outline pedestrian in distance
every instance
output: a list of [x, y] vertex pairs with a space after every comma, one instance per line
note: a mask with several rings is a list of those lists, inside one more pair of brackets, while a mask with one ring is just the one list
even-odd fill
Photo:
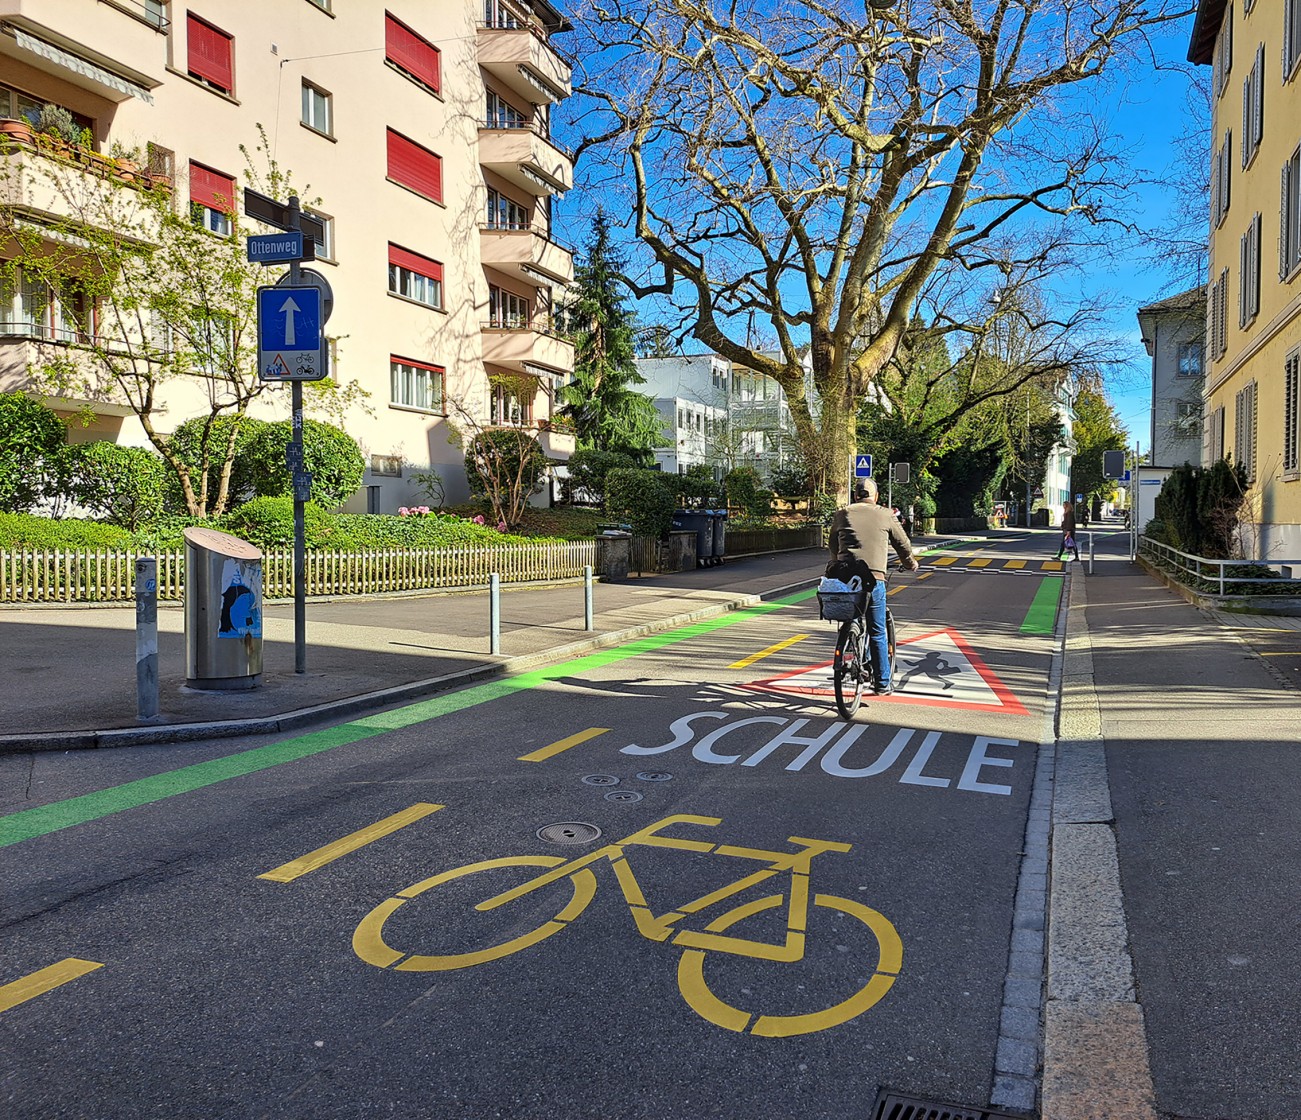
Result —
[[828, 547], [831, 556], [826, 575], [848, 582], [856, 574], [862, 579], [866, 602], [860, 606], [867, 618], [870, 656], [876, 669], [876, 695], [889, 695], [893, 692], [886, 626], [886, 573], [888, 548], [893, 548], [905, 570], [916, 571], [918, 564], [906, 533], [893, 512], [877, 504], [878, 489], [874, 480], [869, 478], [856, 484], [851, 504], [837, 511], [830, 524]]
[[1074, 560], [1079, 561], [1079, 553], [1076, 538], [1077, 527], [1073, 507], [1073, 503], [1067, 499], [1063, 504], [1062, 527], [1062, 535], [1057, 554], [1055, 559], [1062, 560], [1064, 555], [1074, 554]]

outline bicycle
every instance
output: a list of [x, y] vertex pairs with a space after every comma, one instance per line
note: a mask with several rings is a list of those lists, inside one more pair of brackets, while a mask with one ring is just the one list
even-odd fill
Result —
[[[674, 813], [614, 843], [570, 860], [554, 855], [517, 855], [485, 860], [444, 871], [404, 889], [372, 909], [357, 926], [353, 936], [354, 953], [368, 964], [397, 971], [450, 971], [482, 965], [530, 948], [573, 924], [592, 902], [599, 884], [591, 866], [608, 860], [638, 931], [647, 940], [683, 947], [677, 970], [678, 989], [689, 1007], [717, 1027], [764, 1037], [786, 1037], [823, 1030], [842, 1024], [873, 1007], [891, 987], [902, 966], [902, 944], [892, 924], [880, 913], [856, 901], [809, 890], [812, 858], [823, 853], [849, 853], [851, 844], [793, 836], [786, 839], [800, 850], [783, 852], [663, 835], [661, 829], [677, 824], [717, 827], [723, 819]], [[710, 951], [778, 963], [796, 963], [804, 958], [810, 905], [835, 911], [864, 923], [876, 941], [878, 964], [863, 986], [830, 1007], [797, 1015], [763, 1014], [730, 1005], [708, 988], [704, 977], [706, 956]], [[568, 879], [571, 891], [556, 913], [534, 929], [504, 941], [467, 951], [426, 955], [391, 948], [383, 938], [384, 923], [411, 900], [448, 883], [486, 872], [516, 868], [545, 869], [521, 884], [493, 894], [473, 907], [480, 913], [497, 909]], [[628, 849], [648, 847], [759, 861], [768, 865], [657, 916], [652, 912], [628, 858]], [[752, 899], [728, 909], [698, 930], [678, 928], [684, 921], [771, 879], [786, 871], [792, 878], [786, 892]], [[778, 945], [728, 932], [746, 920], [783, 906], [787, 907], [785, 939]]]
[[[851, 719], [859, 709], [865, 687], [877, 688], [878, 674], [867, 646], [869, 628], [866, 612], [866, 593], [829, 593], [819, 591], [820, 618], [839, 622], [837, 642], [832, 664], [834, 692], [837, 709], [844, 718]], [[893, 680], [896, 653], [896, 635], [893, 617], [887, 602], [885, 614], [888, 656]]]

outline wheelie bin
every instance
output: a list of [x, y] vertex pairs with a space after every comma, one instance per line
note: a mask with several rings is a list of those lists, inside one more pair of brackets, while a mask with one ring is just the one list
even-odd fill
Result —
[[674, 527], [696, 532], [697, 544], [697, 566], [710, 566], [713, 555], [713, 527], [711, 517], [708, 511], [692, 510], [677, 510], [674, 514]]

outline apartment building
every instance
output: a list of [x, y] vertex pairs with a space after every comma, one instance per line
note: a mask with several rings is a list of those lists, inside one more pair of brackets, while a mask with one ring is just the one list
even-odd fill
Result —
[[1172, 468], [1201, 461], [1203, 360], [1206, 296], [1206, 286], [1200, 286], [1139, 308], [1137, 315], [1145, 348], [1152, 361], [1152, 395], [1150, 441], [1153, 465]]
[[[355, 382], [370, 395], [346, 419], [369, 464], [364, 485], [348, 508], [385, 513], [417, 500], [411, 473], [438, 470], [452, 502], [467, 495], [462, 451], [451, 436], [462, 409], [477, 424], [534, 428], [549, 456], [564, 459], [573, 451], [573, 437], [549, 427], [554, 389], [573, 372], [573, 346], [552, 330], [551, 307], [574, 273], [571, 252], [552, 237], [553, 204], [572, 184], [572, 157], [551, 137], [551, 113], [571, 91], [569, 66], [555, 43], [567, 22], [546, 0], [394, 0], [361, 4], [336, 0], [0, 0], [0, 118], [32, 120], [44, 104], [64, 107], [82, 129], [87, 149], [148, 152], [148, 174], [171, 185], [174, 199], [217, 237], [227, 236], [250, 179], [241, 146], [254, 150], [264, 133], [271, 156], [320, 202], [315, 211], [324, 228], [313, 265], [333, 290], [331, 375], [340, 383]], [[17, 274], [0, 291], [0, 390], [29, 388], [29, 371], [61, 347], [74, 355], [90, 314]], [[57, 216], [55, 203], [30, 185], [47, 151], [9, 134], [3, 203], [34, 224]], [[57, 410], [94, 414], [76, 438], [102, 438], [143, 446], [147, 441], [131, 409], [106, 389], [54, 400]], [[199, 385], [172, 384], [163, 417], [169, 431], [189, 416]], [[252, 414], [268, 419], [288, 418], [288, 390], [278, 387], [258, 399]], [[283, 270], [267, 268], [267, 284]]]
[[1256, 525], [1255, 557], [1301, 557], [1301, 244], [1301, 0], [1199, 0], [1187, 58], [1212, 67], [1212, 155], [1209, 274], [1206, 307], [1206, 378], [1204, 407], [1203, 462], [1227, 455], [1246, 467], [1251, 486], [1246, 520]]

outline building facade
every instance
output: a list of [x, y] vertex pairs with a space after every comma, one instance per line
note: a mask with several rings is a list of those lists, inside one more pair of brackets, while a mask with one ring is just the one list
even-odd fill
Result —
[[[571, 91], [569, 67], [554, 40], [568, 25], [545, 0], [399, 0], [373, 5], [320, 0], [224, 0], [186, 5], [158, 0], [0, 0], [0, 118], [31, 121], [46, 104], [65, 108], [82, 130], [83, 150], [146, 153], [148, 172], [168, 181], [175, 200], [217, 237], [230, 236], [230, 214], [253, 183], [245, 153], [261, 146], [299, 184], [308, 184], [324, 233], [313, 265], [333, 289], [333, 313], [327, 325], [335, 381], [359, 385], [369, 396], [345, 421], [368, 462], [364, 486], [347, 508], [389, 513], [420, 498], [410, 475], [432, 469], [442, 475], [450, 502], [468, 494], [456, 432], [506, 424], [535, 429], [549, 456], [567, 458], [574, 440], [549, 425], [554, 389], [573, 372], [573, 347], [552, 328], [551, 308], [573, 276], [572, 253], [551, 236], [554, 203], [572, 184], [572, 157], [551, 138], [551, 113]], [[32, 389], [31, 369], [58, 347], [75, 353], [79, 335], [60, 292], [40, 289], [12, 271], [0, 295], [0, 390]], [[48, 152], [13, 131], [5, 149], [6, 185], [0, 204], [36, 225], [55, 217], [34, 182]], [[81, 436], [141, 445], [148, 442], [132, 410], [105, 391], [51, 400], [57, 411], [94, 414]], [[186, 398], [208, 390], [197, 384], [171, 384], [159, 424], [168, 432], [191, 414]], [[279, 387], [257, 399], [252, 415], [287, 420], [289, 394]]]
[[1301, 392], [1301, 0], [1199, 0], [1188, 55], [1191, 62], [1212, 66], [1212, 137], [1210, 250], [1205, 337], [1206, 380], [1203, 420], [1203, 462], [1227, 456], [1246, 467], [1250, 488], [1245, 519], [1257, 530], [1243, 548], [1255, 558], [1301, 558], [1301, 424], [1298, 405]]
[[1137, 315], [1145, 348], [1152, 361], [1152, 394], [1150, 444], [1153, 466], [1177, 467], [1187, 463], [1200, 463], [1202, 448], [1202, 400], [1206, 289], [1204, 285], [1139, 308]]

